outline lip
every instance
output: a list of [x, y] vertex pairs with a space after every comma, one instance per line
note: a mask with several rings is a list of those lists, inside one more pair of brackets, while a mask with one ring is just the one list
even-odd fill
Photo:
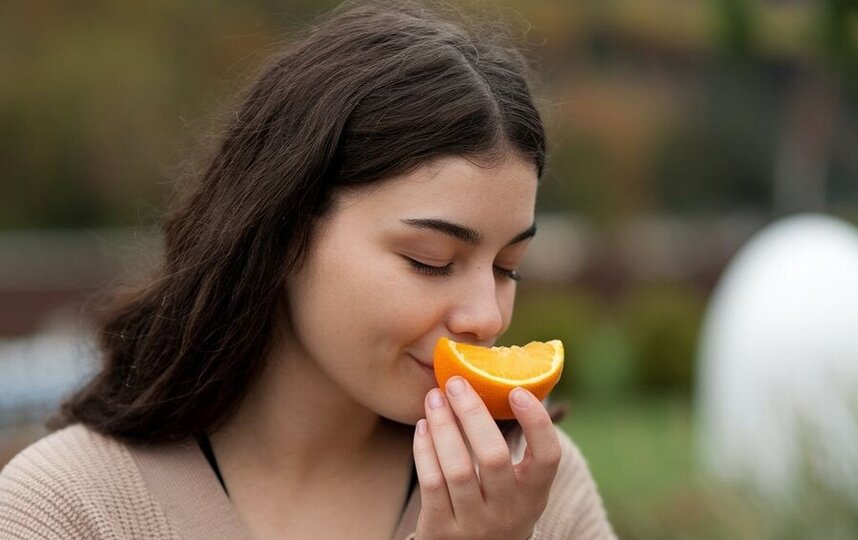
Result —
[[432, 364], [429, 364], [422, 362], [414, 356], [409, 353], [407, 353], [408, 356], [417, 363], [420, 367], [429, 371], [433, 373], [434, 375], [434, 368]]

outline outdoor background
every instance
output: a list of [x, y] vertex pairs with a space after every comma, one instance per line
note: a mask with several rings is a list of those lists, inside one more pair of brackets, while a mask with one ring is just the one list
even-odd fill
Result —
[[[562, 338], [567, 347], [568, 367], [553, 399], [569, 404], [563, 425], [586, 455], [617, 533], [624, 539], [721, 538], [858, 538], [858, 508], [844, 500], [811, 498], [788, 511], [704, 474], [696, 454], [694, 417], [698, 336], [709, 297], [730, 258], [753, 234], [779, 217], [806, 211], [824, 212], [858, 225], [858, 2], [846, 0], [793, 1], [687, 0], [507, 0], [494, 3], [506, 17], [529, 22], [529, 32], [521, 37], [535, 66], [535, 90], [550, 133], [550, 156], [538, 203], [540, 229], [524, 269], [515, 320], [503, 343]], [[197, 171], [237, 95], [277, 47], [335, 1], [247, 0], [241, 2], [144, 0], [67, 2], [31, 0], [0, 3], [0, 466], [42, 431], [36, 427], [56, 400], [91, 368], [94, 353], [87, 344], [86, 304], [92, 293], [136, 275], [157, 257], [159, 241], [154, 228], [176, 183]]]

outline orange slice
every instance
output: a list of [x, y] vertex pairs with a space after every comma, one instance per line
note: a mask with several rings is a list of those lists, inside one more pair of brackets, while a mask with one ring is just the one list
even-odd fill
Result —
[[464, 377], [482, 398], [490, 414], [496, 419], [510, 419], [515, 417], [508, 402], [509, 392], [517, 386], [524, 387], [541, 400], [545, 398], [559, 380], [564, 362], [564, 351], [562, 341], [532, 342], [524, 346], [500, 347], [488, 348], [456, 342], [443, 337], [438, 340], [434, 352], [434, 372], [440, 388], [444, 390], [448, 379], [456, 375]]

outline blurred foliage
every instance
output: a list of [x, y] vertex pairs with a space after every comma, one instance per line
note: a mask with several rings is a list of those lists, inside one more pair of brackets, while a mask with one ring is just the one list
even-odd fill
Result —
[[581, 289], [541, 291], [537, 290], [524, 290], [520, 292], [513, 321], [500, 343], [506, 345], [527, 343], [532, 340], [560, 339], [564, 342], [567, 362], [555, 395], [561, 399], [573, 397], [608, 402], [626, 399], [633, 394], [670, 393], [685, 395], [690, 393], [693, 381], [697, 338], [706, 301], [695, 288], [687, 285], [645, 286], [631, 291], [616, 304], [606, 305], [591, 293]]
[[[540, 205], [545, 210], [571, 210], [604, 225], [644, 211], [705, 211], [737, 205], [767, 212], [770, 204], [772, 167], [792, 77], [804, 71], [837, 87], [837, 141], [828, 153], [832, 199], [858, 205], [858, 169], [849, 141], [858, 137], [856, 49], [858, 44], [856, 0], [809, 2], [754, 2], [739, 0], [562, 2], [558, 0], [471, 1], [464, 5], [498, 6], [510, 19], [527, 21], [530, 31], [523, 39], [537, 65], [537, 87], [550, 130], [551, 153]], [[0, 3], [0, 176], [0, 228], [149, 224], [158, 218], [159, 207], [175, 181], [198, 170], [242, 88], [282, 43], [338, 2], [309, 0], [228, 2], [94, 1], [80, 5], [47, 0]]]
[[684, 116], [663, 131], [654, 151], [650, 179], [661, 205], [660, 210], [670, 213], [686, 213], [695, 211], [720, 212], [733, 208], [766, 209], [771, 201], [771, 170], [777, 139], [775, 129], [778, 112], [776, 99], [782, 91], [762, 73], [736, 66], [711, 71], [701, 82], [694, 102], [697, 113], [693, 116]]
[[577, 394], [594, 401], [614, 401], [626, 399], [634, 381], [634, 351], [623, 328], [610, 319], [603, 319], [593, 332], [587, 335], [575, 349], [579, 354], [577, 363], [573, 361], [573, 377], [578, 381]]
[[540, 187], [539, 206], [541, 211], [554, 212], [569, 210], [569, 201], [576, 201], [576, 208], [585, 209], [591, 218], [600, 222], [608, 221], [610, 208], [607, 206], [608, 198], [606, 177], [609, 173], [606, 166], [607, 159], [604, 150], [593, 136], [584, 133], [572, 135], [564, 139], [555, 141], [549, 160], [547, 171]]
[[822, 47], [831, 63], [837, 71], [844, 73], [847, 81], [851, 86], [852, 91], [858, 91], [858, 0], [825, 0], [821, 5], [821, 14], [818, 20], [817, 30]]
[[624, 321], [635, 358], [638, 387], [647, 392], [677, 391], [690, 394], [694, 377], [693, 370], [697, 340], [705, 307], [705, 300], [691, 288], [668, 287], [635, 290], [623, 306]]
[[755, 48], [755, 29], [760, 25], [755, 19], [756, 15], [754, 3], [743, 0], [717, 0], [715, 4], [718, 15], [715, 35], [719, 48], [730, 58], [748, 58]]

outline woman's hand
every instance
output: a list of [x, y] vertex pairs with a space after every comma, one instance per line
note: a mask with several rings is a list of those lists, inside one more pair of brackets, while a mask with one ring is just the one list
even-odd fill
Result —
[[426, 419], [418, 421], [413, 448], [422, 502], [417, 527], [416, 540], [495, 539], [526, 540], [532, 533], [535, 524], [546, 505], [550, 489], [560, 461], [560, 445], [549, 415], [540, 401], [523, 388], [515, 388], [509, 396], [513, 411], [523, 430], [527, 445], [522, 462], [513, 465], [506, 441], [478, 395], [462, 377], [454, 377], [447, 382], [445, 395], [438, 389], [431, 390], [425, 398]]

